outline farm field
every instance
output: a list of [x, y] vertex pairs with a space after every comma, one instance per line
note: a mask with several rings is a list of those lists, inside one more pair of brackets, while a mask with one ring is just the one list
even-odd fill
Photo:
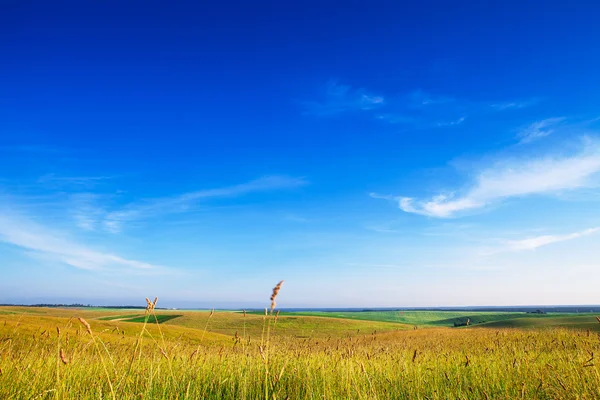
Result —
[[593, 313], [558, 313], [536, 314], [521, 312], [453, 311], [371, 311], [349, 312], [328, 312], [312, 311], [310, 312], [302, 312], [282, 313], [282, 315], [322, 316], [345, 319], [393, 322], [421, 327], [444, 326], [452, 327], [466, 325], [467, 319], [471, 325], [488, 324], [492, 326], [538, 327], [547, 326], [558, 326], [562, 324], [572, 327], [590, 320], [592, 324], [596, 321]]
[[[267, 398], [271, 399], [374, 398], [414, 399], [529, 398], [596, 398], [600, 390], [600, 377], [596, 357], [600, 349], [600, 325], [593, 314], [534, 315], [521, 313], [412, 312], [281, 313], [279, 317], [229, 311], [208, 311], [154, 310], [146, 314], [140, 310], [35, 308], [25, 307], [1, 307], [0, 315], [0, 399], [72, 399], [87, 398], [128, 399]], [[471, 326], [452, 327], [453, 321], [464, 318], [480, 321]], [[393, 313], [401, 317], [392, 323]]]

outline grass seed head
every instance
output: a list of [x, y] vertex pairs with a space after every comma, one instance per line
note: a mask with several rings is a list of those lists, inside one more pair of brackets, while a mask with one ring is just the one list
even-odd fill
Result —
[[92, 331], [90, 326], [88, 322], [84, 319], [80, 317], [78, 319], [81, 323], [86, 329], [89, 334], [92, 334]]
[[153, 311], [154, 305], [149, 299], [147, 296], [145, 299], [147, 303], [146, 309], [146, 313]]
[[272, 294], [270, 298], [271, 302], [271, 312], [273, 311], [276, 306], [276, 302], [275, 300], [279, 292], [284, 281], [282, 279], [273, 289]]
[[70, 361], [65, 354], [63, 349], [61, 347], [60, 352], [60, 358], [63, 364], [67, 365]]

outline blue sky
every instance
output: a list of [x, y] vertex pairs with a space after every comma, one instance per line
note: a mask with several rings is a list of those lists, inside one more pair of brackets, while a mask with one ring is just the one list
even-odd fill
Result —
[[0, 25], [0, 303], [77, 302], [100, 304], [144, 304], [144, 297], [160, 296], [163, 307], [266, 307], [272, 285], [285, 278], [278, 304], [283, 307], [518, 305], [523, 304], [598, 304], [597, 284], [600, 280], [600, 81], [600, 27], [596, 21], [600, 6], [586, 1], [558, 4], [535, 2], [415, 2], [411, 4], [384, 1], [320, 2], [143, 2], [20, 2], [4, 3]]

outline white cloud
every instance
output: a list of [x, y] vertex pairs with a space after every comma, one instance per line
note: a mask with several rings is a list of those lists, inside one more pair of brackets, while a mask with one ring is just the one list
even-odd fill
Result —
[[40, 255], [53, 260], [62, 262], [77, 268], [89, 270], [100, 270], [110, 268], [123, 268], [142, 269], [147, 270], [161, 267], [144, 262], [123, 258], [114, 254], [94, 250], [67, 238], [60, 232], [50, 230], [34, 222], [30, 218], [16, 217], [11, 213], [0, 211], [0, 241], [14, 245], [26, 250], [34, 255]]
[[570, 234], [560, 235], [544, 235], [518, 240], [507, 241], [507, 246], [509, 250], [534, 250], [539, 247], [545, 246], [551, 244], [575, 239], [594, 234], [600, 231], [600, 228], [592, 228]]
[[397, 199], [393, 196], [389, 195], [383, 195], [372, 192], [368, 194], [370, 195], [369, 196], [376, 199], [390, 200], [394, 200]]
[[532, 124], [521, 130], [518, 134], [519, 143], [524, 144], [529, 143], [547, 136], [553, 133], [556, 127], [562, 123], [565, 119], [563, 116], [558, 118], [550, 118], [539, 121]]
[[451, 200], [453, 195], [440, 195], [433, 198], [432, 200], [419, 203], [415, 203], [414, 199], [406, 197], [398, 198], [399, 207], [405, 212], [443, 218], [453, 216], [451, 215], [459, 211], [482, 207], [486, 204], [480, 201], [467, 197]]
[[130, 204], [120, 210], [108, 213], [105, 217], [103, 221], [104, 228], [110, 232], [116, 233], [120, 231], [122, 226], [125, 222], [132, 221], [159, 215], [182, 212], [186, 210], [198, 201], [205, 199], [225, 197], [232, 197], [239, 196], [255, 192], [259, 192], [282, 189], [289, 189], [307, 185], [308, 183], [305, 179], [285, 176], [268, 176], [245, 183], [221, 188], [203, 190], [185, 193], [175, 196], [152, 199]]
[[407, 197], [396, 197], [400, 209], [406, 212], [441, 218], [451, 217], [462, 211], [472, 210], [482, 208], [507, 198], [520, 197], [539, 194], [554, 194], [564, 191], [597, 186], [597, 182], [593, 179], [600, 170], [600, 147], [589, 139], [584, 141], [584, 149], [575, 155], [565, 156], [550, 156], [539, 158], [512, 160], [506, 160], [495, 164], [477, 173], [473, 184], [461, 192], [465, 193], [459, 196], [453, 192], [448, 194], [440, 194], [428, 200], [420, 200]]

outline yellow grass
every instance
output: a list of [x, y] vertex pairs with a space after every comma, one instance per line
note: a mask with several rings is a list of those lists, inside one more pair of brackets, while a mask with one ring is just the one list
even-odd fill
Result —
[[[405, 328], [401, 325], [309, 317], [292, 317], [269, 315], [265, 321], [271, 324], [268, 348], [262, 347], [260, 331], [264, 316], [229, 312], [188, 312], [161, 325], [152, 324], [152, 310], [147, 324], [97, 320], [102, 316], [132, 313], [106, 311], [2, 308], [14, 314], [0, 313], [0, 399], [83, 399], [87, 398], [148, 399], [251, 398], [288, 399], [386, 399], [390, 398], [405, 399], [517, 399], [598, 398], [600, 379], [596, 358], [600, 351], [599, 334], [564, 329], [536, 330], [465, 328], [438, 328], [398, 331], [390, 327]], [[78, 317], [89, 323], [91, 333]], [[374, 330], [375, 325], [391, 328]]]

